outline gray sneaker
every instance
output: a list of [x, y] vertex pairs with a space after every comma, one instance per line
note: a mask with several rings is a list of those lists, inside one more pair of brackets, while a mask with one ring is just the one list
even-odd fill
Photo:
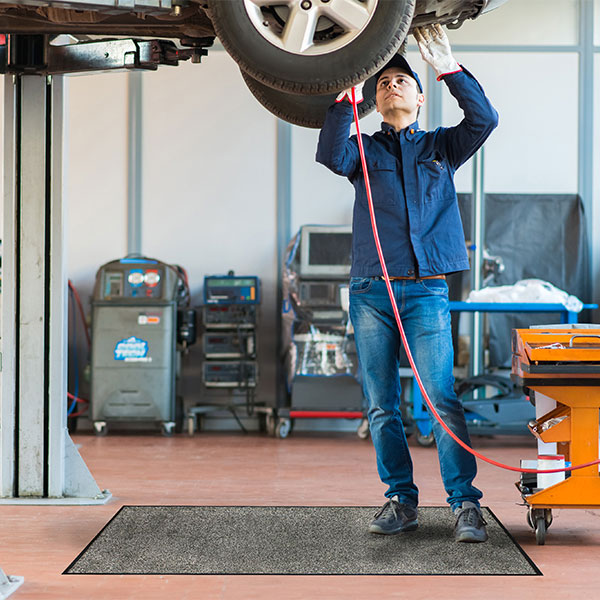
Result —
[[417, 515], [417, 509], [407, 504], [399, 502], [395, 499], [389, 499], [375, 515], [374, 519], [369, 526], [369, 531], [373, 533], [390, 535], [408, 531], [412, 531], [416, 530], [418, 526]]
[[462, 507], [455, 510], [456, 521], [454, 533], [456, 542], [469, 542], [474, 543], [481, 542], [485, 542], [488, 538], [487, 532], [485, 527], [487, 524], [482, 515], [480, 508], [473, 502], [466, 501], [462, 503]]

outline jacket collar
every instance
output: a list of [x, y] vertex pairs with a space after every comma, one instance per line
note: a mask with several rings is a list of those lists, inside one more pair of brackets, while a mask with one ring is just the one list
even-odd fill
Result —
[[395, 133], [400, 134], [404, 133], [406, 139], [412, 139], [417, 131], [419, 131], [418, 121], [416, 121], [399, 132], [396, 132], [395, 128], [390, 124], [384, 121], [381, 126], [382, 133], [389, 134]]

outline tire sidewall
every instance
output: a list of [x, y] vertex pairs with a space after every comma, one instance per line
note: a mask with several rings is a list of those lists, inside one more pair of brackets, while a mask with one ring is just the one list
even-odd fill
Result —
[[[254, 79], [242, 71], [243, 79], [256, 100], [274, 115], [292, 124], [305, 127], [320, 129], [323, 125], [326, 113], [335, 100], [336, 94], [326, 95], [302, 95], [289, 93], [274, 89]], [[373, 87], [373, 93], [366, 93], [363, 102], [358, 104], [358, 113], [361, 118], [371, 113], [375, 108], [375, 93]]]
[[266, 40], [256, 29], [250, 19], [241, 0], [234, 1], [212, 0], [211, 9], [215, 28], [223, 44], [244, 71], [270, 86], [277, 78], [292, 84], [287, 91], [292, 91], [293, 83], [301, 87], [309, 87], [316, 82], [341, 82], [339, 89], [344, 89], [346, 82], [357, 81], [357, 64], [359, 57], [365, 57], [364, 63], [372, 63], [372, 68], [362, 68], [362, 77], [372, 73], [397, 50], [404, 36], [397, 36], [400, 23], [408, 29], [408, 25], [403, 18], [408, 10], [412, 13], [412, 0], [380, 0], [375, 12], [367, 26], [360, 36], [345, 46], [329, 54], [317, 56], [302, 56], [283, 51]]

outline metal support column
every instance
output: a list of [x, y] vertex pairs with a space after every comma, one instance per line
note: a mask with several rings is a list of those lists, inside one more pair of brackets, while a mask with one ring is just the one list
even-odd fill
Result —
[[276, 349], [276, 404], [278, 408], [284, 406], [284, 381], [286, 376], [282, 362], [283, 351], [282, 344], [282, 336], [281, 313], [283, 300], [282, 293], [283, 262], [285, 249], [291, 238], [291, 181], [292, 125], [281, 120], [277, 120], [277, 252], [277, 298], [276, 331], [277, 338]]
[[142, 73], [138, 71], [131, 71], [128, 75], [128, 198], [127, 221], [127, 254], [142, 255], [142, 178], [141, 174], [142, 154]]
[[67, 345], [66, 334], [67, 312], [67, 283], [64, 259], [64, 208], [61, 197], [63, 86], [62, 76], [36, 75], [6, 75], [5, 80], [5, 155], [3, 258], [4, 264], [1, 324], [3, 367], [1, 375], [1, 402], [2, 426], [0, 433], [2, 484], [0, 503], [35, 504], [103, 504], [111, 497], [109, 492], [100, 490], [68, 435], [67, 426]]
[[578, 164], [578, 193], [582, 200], [586, 217], [587, 233], [590, 252], [590, 275], [588, 288], [585, 292], [585, 298], [597, 303], [600, 292], [597, 276], [600, 271], [600, 263], [597, 250], [600, 246], [598, 242], [598, 230], [595, 226], [595, 213], [596, 209], [593, 195], [594, 189], [594, 133], [592, 124], [594, 120], [594, 15], [595, 8], [593, 0], [579, 1], [579, 94], [578, 129], [579, 133]]
[[[482, 147], [473, 157], [472, 211], [471, 218], [471, 286], [473, 290], [481, 290], [482, 278], [483, 253], [485, 237], [485, 208], [484, 185], [484, 150]], [[479, 312], [474, 312], [472, 317], [471, 346], [469, 372], [470, 377], [483, 373], [483, 314]]]

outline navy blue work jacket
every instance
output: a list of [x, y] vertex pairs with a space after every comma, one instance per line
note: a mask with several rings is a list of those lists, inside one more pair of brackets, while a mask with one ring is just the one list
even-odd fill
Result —
[[[384, 121], [381, 130], [372, 135], [362, 135], [381, 245], [390, 276], [428, 276], [470, 269], [453, 178], [455, 171], [479, 149], [498, 123], [498, 116], [477, 80], [463, 67], [463, 71], [444, 76], [444, 81], [464, 112], [464, 118], [458, 126], [430, 131], [420, 130], [417, 122], [398, 132]], [[345, 100], [330, 107], [320, 134], [316, 159], [335, 173], [347, 177], [356, 188], [353, 215], [352, 263], [351, 276], [369, 277], [382, 275], [372, 231], [362, 170], [356, 136], [349, 137], [353, 116], [352, 105]]]

